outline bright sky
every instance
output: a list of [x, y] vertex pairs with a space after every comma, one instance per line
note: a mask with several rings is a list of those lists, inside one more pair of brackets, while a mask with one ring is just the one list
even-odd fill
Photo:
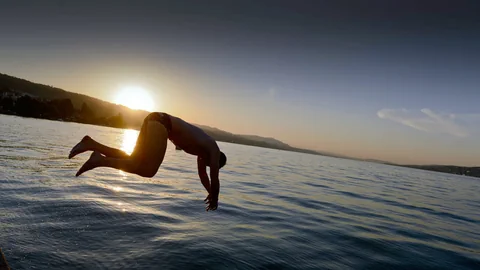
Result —
[[397, 1], [360, 2], [294, 1], [208, 1], [209, 5], [199, 1], [46, 1], [6, 1], [0, 10], [0, 72], [114, 102], [124, 87], [140, 87], [149, 91], [154, 100], [154, 110], [165, 111], [195, 123], [213, 126], [230, 132], [274, 137], [295, 146], [366, 158], [371, 158], [403, 163], [480, 165], [480, 20], [478, 7], [461, 5], [462, 1], [411, 2]]

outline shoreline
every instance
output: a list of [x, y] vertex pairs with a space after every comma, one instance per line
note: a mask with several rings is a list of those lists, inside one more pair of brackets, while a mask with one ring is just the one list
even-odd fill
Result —
[[[300, 153], [322, 156], [332, 157], [336, 158], [349, 159], [349, 158], [339, 156], [331, 155], [326, 155], [321, 153], [317, 153], [313, 150], [304, 149], [296, 148], [292, 147], [291, 149], [285, 148], [281, 148], [271, 145], [251, 143], [252, 144], [238, 142], [234, 141], [225, 140], [220, 138], [219, 139], [215, 138], [216, 141], [229, 143], [248, 146], [264, 148], [284, 151]], [[68, 119], [56, 119], [37, 117], [24, 116], [15, 114], [11, 114], [0, 112], [0, 115], [3, 115], [31, 119], [35, 119], [52, 121], [56, 122], [73, 123], [89, 125], [100, 127], [105, 127], [119, 129], [129, 129], [139, 131], [139, 128], [129, 127], [123, 127], [104, 125], [86, 122], [70, 120]], [[352, 158], [349, 160], [357, 160]], [[211, 136], [214, 137], [216, 136]]]
[[[337, 158], [355, 161], [369, 162], [370, 163], [387, 165], [396, 167], [400, 167], [442, 173], [480, 178], [480, 167], [471, 167], [451, 165], [403, 165], [386, 162], [378, 162], [341, 156], [329, 155], [320, 153], [313, 150], [294, 148], [295, 147], [287, 148], [283, 148], [277, 147], [263, 143], [264, 144], [256, 143], [244, 143], [233, 141], [224, 140], [211, 135], [216, 141], [242, 145], [284, 151], [300, 153], [326, 157]], [[25, 116], [0, 112], [0, 115], [4, 115], [25, 118], [47, 120], [59, 122], [83, 124], [95, 126], [106, 127], [120, 129], [127, 129], [140, 130], [136, 128], [102, 125], [91, 123], [66, 119], [55, 119], [36, 117]]]

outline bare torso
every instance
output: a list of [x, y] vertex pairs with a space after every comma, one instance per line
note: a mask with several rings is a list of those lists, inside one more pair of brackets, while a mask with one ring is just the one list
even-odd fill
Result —
[[[216, 141], [201, 129], [184, 121], [178, 117], [170, 116], [172, 127], [169, 137], [172, 142], [188, 153], [197, 156], [198, 174], [203, 185], [209, 194], [205, 200], [208, 205], [206, 209], [209, 210], [216, 210], [218, 206], [218, 201], [220, 189], [219, 174], [221, 153]], [[207, 174], [206, 166], [210, 166], [210, 180]]]
[[170, 138], [173, 143], [181, 148], [187, 153], [201, 157], [203, 159], [208, 160], [212, 151], [219, 151], [218, 145], [217, 145], [215, 140], [208, 135], [201, 129], [193, 125], [188, 123], [181, 119], [177, 117], [169, 115], [171, 119], [172, 125], [172, 130]]

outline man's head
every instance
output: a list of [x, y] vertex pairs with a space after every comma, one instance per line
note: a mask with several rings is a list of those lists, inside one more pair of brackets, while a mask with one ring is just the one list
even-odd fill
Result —
[[226, 155], [222, 152], [220, 152], [219, 168], [221, 168], [226, 164], [227, 160], [227, 159]]

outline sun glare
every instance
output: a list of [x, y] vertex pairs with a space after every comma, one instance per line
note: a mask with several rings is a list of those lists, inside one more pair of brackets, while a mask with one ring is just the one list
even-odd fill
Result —
[[132, 109], [138, 109], [148, 111], [153, 111], [154, 107], [154, 102], [150, 95], [147, 91], [140, 87], [130, 86], [131, 87], [126, 87], [121, 90], [117, 95], [115, 99], [115, 103], [126, 106]]
[[137, 139], [139, 132], [135, 130], [125, 129], [124, 131], [122, 145], [121, 150], [122, 150], [128, 154], [130, 155], [133, 151], [135, 147]]

